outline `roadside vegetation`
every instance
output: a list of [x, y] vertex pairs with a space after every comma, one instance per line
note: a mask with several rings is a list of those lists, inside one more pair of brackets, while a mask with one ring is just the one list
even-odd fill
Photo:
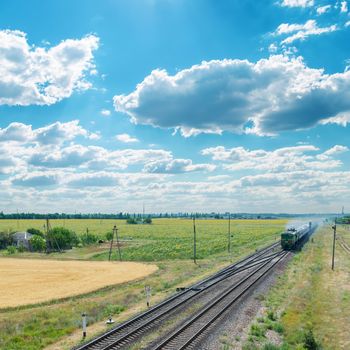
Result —
[[[349, 225], [338, 225], [337, 229], [338, 237], [336, 248], [335, 271], [331, 271], [331, 260], [333, 231], [329, 225], [325, 225], [318, 230], [304, 248], [302, 252], [296, 254], [287, 268], [286, 272], [278, 278], [278, 282], [271, 290], [265, 301], [267, 309], [266, 316], [257, 320], [251, 327], [250, 334], [244, 349], [249, 350], [257, 349], [310, 350], [327, 349], [331, 350], [350, 349], [350, 334], [349, 330], [350, 312], [350, 254], [338, 243], [342, 237], [345, 241], [350, 238]], [[278, 333], [279, 342], [271, 343], [267, 331], [271, 329]]]
[[[85, 311], [88, 315], [88, 337], [106, 330], [105, 320], [111, 315], [117, 322], [129, 317], [136, 312], [146, 308], [144, 290], [146, 283], [152, 287], [152, 304], [175, 291], [176, 287], [187, 285], [200, 279], [232, 261], [244, 256], [258, 248], [264, 246], [277, 240], [287, 220], [231, 220], [232, 254], [227, 253], [228, 238], [227, 231], [227, 220], [196, 220], [198, 243], [197, 249], [199, 258], [196, 266], [193, 262], [193, 229], [191, 220], [177, 219], [154, 219], [151, 225], [130, 225], [124, 220], [70, 220], [50, 221], [52, 227], [63, 227], [76, 233], [80, 241], [87, 231], [105, 242], [69, 249], [64, 253], [55, 252], [50, 254], [23, 252], [17, 252], [11, 257], [30, 257], [52, 259], [67, 259], [106, 260], [109, 248], [108, 235], [116, 224], [118, 226], [123, 260], [153, 261], [160, 269], [146, 279], [107, 287], [101, 290], [59, 301], [52, 300], [48, 303], [0, 310], [0, 349], [13, 350], [39, 350], [55, 343], [50, 349], [69, 349], [81, 340], [81, 313]], [[30, 227], [41, 229], [44, 221], [26, 220], [23, 222], [19, 221], [19, 231]], [[1, 230], [7, 231], [6, 225], [17, 226], [16, 220], [6, 223], [0, 220]], [[112, 258], [117, 260], [117, 255]]]

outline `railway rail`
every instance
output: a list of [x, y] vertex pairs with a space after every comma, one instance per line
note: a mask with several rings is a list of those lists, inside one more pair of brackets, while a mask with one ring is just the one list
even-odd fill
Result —
[[223, 291], [220, 297], [216, 299], [213, 303], [208, 303], [208, 305], [186, 322], [178, 327], [175, 331], [157, 345], [148, 349], [155, 350], [181, 350], [191, 348], [195, 345], [195, 341], [211, 326], [213, 326], [218, 319], [235, 303], [246, 293], [273, 268], [277, 264], [289, 254], [289, 252], [281, 252], [275, 257], [265, 262], [259, 266], [252, 272], [251, 272], [239, 282]]
[[[278, 262], [281, 256], [285, 254], [282, 250], [274, 251], [279, 248], [280, 241], [257, 251], [235, 263], [230, 265], [205, 279], [187, 288], [181, 288], [177, 293], [146, 311], [119, 325], [113, 328], [107, 332], [84, 344], [74, 348], [76, 350], [99, 350], [120, 349], [125, 348], [125, 346], [134, 342], [144, 334], [152, 329], [161, 322], [172, 314], [191, 302], [215, 286], [220, 285], [234, 276], [248, 270], [260, 271], [278, 258]], [[249, 277], [254, 272], [249, 272]]]
[[341, 236], [338, 236], [337, 239], [340, 246], [349, 254], [350, 254], [350, 248], [349, 246]]

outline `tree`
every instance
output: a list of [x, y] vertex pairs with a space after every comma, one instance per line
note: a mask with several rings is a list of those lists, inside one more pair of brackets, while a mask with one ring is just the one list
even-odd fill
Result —
[[36, 251], [40, 252], [45, 250], [46, 246], [46, 242], [44, 238], [38, 235], [33, 235], [30, 239], [30, 243], [33, 250]]
[[75, 232], [74, 232], [63, 227], [56, 227], [49, 231], [48, 238], [48, 242], [49, 248], [55, 250], [66, 249], [70, 249], [74, 246], [78, 245], [79, 241], [79, 239]]
[[9, 246], [13, 244], [13, 240], [12, 235], [8, 234], [10, 233], [0, 232], [0, 249], [5, 249]]
[[148, 224], [152, 224], [152, 220], [151, 217], [148, 217], [144, 219], [144, 223]]
[[33, 235], [37, 235], [43, 237], [44, 237], [44, 234], [39, 230], [34, 228], [31, 228], [27, 229], [27, 232]]

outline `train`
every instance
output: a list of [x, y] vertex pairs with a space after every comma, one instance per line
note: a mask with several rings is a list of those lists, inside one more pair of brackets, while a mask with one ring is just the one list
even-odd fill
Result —
[[286, 231], [281, 234], [281, 243], [282, 249], [287, 250], [293, 250], [301, 241], [304, 238], [310, 233], [311, 233], [312, 228], [312, 224], [310, 221], [309, 224], [305, 224], [297, 228], [293, 227], [288, 228]]

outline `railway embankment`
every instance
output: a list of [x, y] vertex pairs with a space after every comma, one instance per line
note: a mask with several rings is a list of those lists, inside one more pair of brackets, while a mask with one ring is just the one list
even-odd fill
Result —
[[[335, 268], [332, 272], [331, 265], [333, 231], [329, 225], [324, 225], [318, 229], [311, 239], [304, 247], [302, 251], [296, 254], [288, 265], [284, 273], [279, 276], [275, 284], [267, 295], [265, 299], [259, 315], [250, 326], [248, 336], [243, 349], [249, 350], [260, 349], [330, 349], [335, 350], [350, 349], [350, 335], [349, 331], [350, 317], [350, 255], [344, 247], [344, 243], [350, 242], [350, 233], [349, 226], [338, 226], [335, 254]], [[234, 343], [229, 343], [226, 349], [234, 349]]]

